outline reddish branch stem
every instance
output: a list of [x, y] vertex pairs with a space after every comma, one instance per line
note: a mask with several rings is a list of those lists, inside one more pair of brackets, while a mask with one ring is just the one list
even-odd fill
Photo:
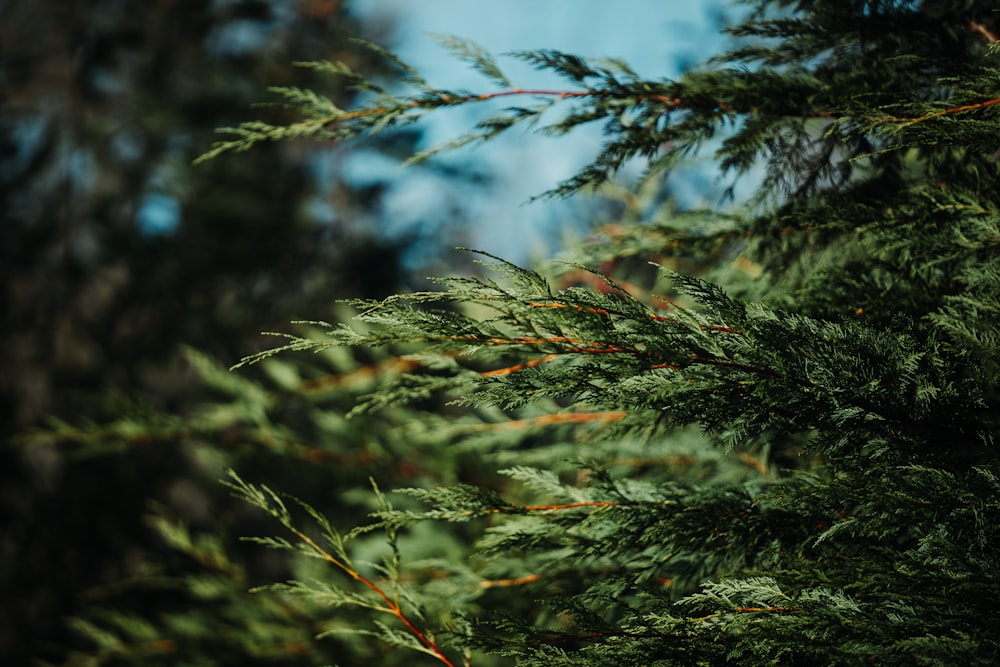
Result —
[[996, 104], [1000, 104], [1000, 98], [995, 98], [982, 102], [954, 107], [929, 114], [921, 117], [905, 118], [890, 116], [878, 122], [885, 123], [916, 124], [948, 115], [960, 113], [985, 108]]
[[543, 415], [529, 419], [520, 419], [487, 426], [491, 428], [495, 427], [508, 428], [517, 428], [531, 426], [544, 426], [557, 424], [570, 423], [578, 424], [583, 423], [617, 421], [625, 418], [628, 413], [624, 411], [610, 411], [604, 412], [567, 413]]
[[455, 667], [454, 663], [440, 650], [440, 648], [409, 620], [398, 605], [388, 597], [382, 589], [375, 583], [359, 574], [354, 573], [354, 578], [362, 583], [378, 594], [385, 602], [393, 615], [397, 617], [418, 640], [422, 644], [432, 652], [441, 662], [450, 667]]
[[366, 586], [377, 594], [384, 602], [386, 606], [383, 610], [398, 618], [406, 627], [409, 632], [441, 662], [449, 667], [455, 667], [454, 663], [444, 654], [434, 641], [427, 637], [405, 614], [399, 605], [394, 601], [374, 582], [365, 577], [352, 567], [329, 553], [321, 547], [306, 534], [296, 529], [289, 527], [292, 532], [324, 559], [332, 564], [355, 580]]

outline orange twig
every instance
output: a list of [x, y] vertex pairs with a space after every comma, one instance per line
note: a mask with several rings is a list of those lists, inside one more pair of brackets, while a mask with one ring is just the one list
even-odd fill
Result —
[[504, 375], [508, 375], [518, 371], [537, 366], [560, 356], [556, 354], [550, 354], [543, 357], [526, 362], [507, 367], [481, 373], [482, 377], [487, 377]]
[[479, 583], [480, 587], [485, 588], [519, 586], [535, 582], [541, 579], [541, 575], [537, 574], [523, 576], [524, 577], [492, 580], [484, 580]]
[[553, 303], [529, 302], [529, 305], [533, 307], [544, 308], [551, 308], [555, 309], [564, 308], [569, 308], [584, 312], [590, 312], [600, 314], [611, 314], [605, 309], [581, 306], [579, 305], [573, 305], [555, 302]]
[[304, 381], [301, 386], [304, 391], [322, 391], [352, 387], [365, 383], [384, 375], [404, 374], [414, 370], [422, 365], [419, 361], [400, 357], [396, 357], [340, 374], [329, 375], [311, 380]]
[[483, 428], [519, 428], [535, 426], [545, 426], [569, 423], [607, 422], [620, 420], [626, 417], [628, 413], [624, 411], [610, 411], [604, 412], [563, 413], [543, 415], [528, 419], [521, 419], [487, 425]]
[[524, 506], [519, 509], [530, 512], [539, 511], [558, 511], [566, 509], [572, 509], [586, 507], [608, 507], [621, 505], [621, 503], [610, 501], [588, 501], [584, 502], [550, 505], [544, 505]]
[[[561, 352], [549, 354], [539, 358], [507, 367], [486, 371], [480, 374], [484, 377], [508, 375], [529, 368], [534, 367], [557, 358], [562, 354], [572, 353], [593, 354], [640, 354], [640, 351], [623, 348], [614, 344], [597, 341], [586, 341], [582, 339], [566, 337], [518, 337], [510, 339], [494, 338], [486, 339], [482, 342], [498, 345], [522, 344], [537, 345], [553, 344], [561, 347], [566, 346]], [[476, 339], [473, 335], [463, 339]]]
[[890, 116], [878, 122], [885, 123], [916, 124], [948, 115], [985, 108], [996, 104], [1000, 104], [1000, 98], [995, 98], [982, 102], [945, 109], [934, 113], [919, 117], [909, 118], [902, 118]]
[[748, 452], [743, 451], [739, 453], [739, 459], [765, 476], [770, 475], [770, 471], [765, 463], [754, 457]]
[[372, 590], [382, 599], [386, 606], [379, 609], [396, 617], [405, 625], [408, 630], [429, 652], [441, 662], [449, 667], [455, 667], [454, 663], [444, 654], [434, 641], [427, 637], [405, 614], [399, 605], [394, 601], [374, 582], [365, 577], [347, 563], [340, 560], [319, 546], [314, 540], [304, 533], [294, 528], [288, 527], [294, 534], [317, 553], [323, 559], [332, 564], [352, 578]]
[[970, 29], [974, 32], [978, 33], [988, 40], [989, 43], [995, 43], [1000, 40], [1000, 38], [984, 24], [974, 20], [970, 21]]

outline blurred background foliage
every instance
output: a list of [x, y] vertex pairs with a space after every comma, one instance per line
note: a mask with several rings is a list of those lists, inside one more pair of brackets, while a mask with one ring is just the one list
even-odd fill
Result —
[[[300, 60], [342, 60], [374, 76], [387, 75], [350, 38], [391, 43], [391, 22], [359, 23], [346, 3], [329, 0], [148, 0], [43, 0], [0, 3], [0, 272], [2, 282], [0, 358], [0, 457], [0, 663], [27, 664], [30, 657], [62, 664], [70, 656], [114, 663], [116, 652], [95, 642], [94, 625], [68, 619], [98, 607], [115, 607], [119, 618], [137, 618], [150, 609], [167, 614], [192, 595], [163, 582], [193, 572], [226, 573], [230, 593], [244, 595], [261, 563], [229, 563], [210, 544], [227, 521], [223, 488], [213, 489], [224, 464], [203, 453], [238, 456], [295, 476], [300, 492], [322, 479], [326, 502], [338, 482], [327, 474], [334, 460], [363, 481], [378, 457], [356, 449], [350, 461], [314, 454], [311, 445], [288, 445], [287, 427], [265, 426], [274, 415], [244, 395], [228, 415], [205, 416], [215, 388], [201, 376], [229, 377], [224, 367], [266, 345], [256, 331], [285, 328], [290, 319], [328, 316], [335, 297], [379, 297], [403, 289], [433, 261], [442, 227], [461, 217], [461, 201], [442, 201], [439, 220], [428, 220], [408, 237], [388, 237], [379, 230], [380, 196], [393, 184], [373, 178], [360, 185], [347, 183], [337, 148], [282, 143], [192, 169], [191, 161], [215, 139], [214, 128], [239, 122], [272, 84], [314, 87], [347, 106], [352, 93], [288, 63]], [[191, 656], [244, 665], [258, 639], [229, 637], [219, 621], [179, 615], [173, 636], [201, 637], [207, 644], [181, 658], [166, 640], [143, 644], [170, 664], [195, 664]], [[151, 502], [215, 535], [175, 552], [177, 533], [152, 530], [147, 515]], [[398, 132], [355, 149], [388, 155], [409, 154], [419, 134]], [[326, 462], [312, 483], [277, 453], [291, 461]], [[270, 401], [293, 425], [302, 402]], [[365, 427], [344, 443], [378, 438]], [[415, 246], [422, 247], [421, 262], [401, 260]], [[462, 240], [458, 230], [448, 234], [449, 246]], [[213, 641], [227, 646], [211, 658]], [[133, 641], [148, 636], [134, 627]]]
[[[58, 387], [95, 388], [109, 381], [141, 382], [147, 362], [162, 362], [182, 339], [231, 359], [260, 346], [246, 334], [327, 307], [330, 295], [386, 294], [405, 281], [398, 271], [399, 244], [388, 244], [371, 222], [384, 182], [351, 190], [336, 169], [336, 154], [316, 146], [276, 145], [192, 170], [189, 163], [215, 138], [214, 129], [245, 117], [251, 105], [266, 98], [267, 85], [315, 86], [346, 105], [350, 94], [288, 63], [308, 59], [334, 59], [356, 64], [364, 55], [349, 37], [386, 41], [390, 25], [360, 26], [342, 3], [313, 0], [270, 2], [132, 2], [6, 3], [2, 24], [3, 64], [2, 160], [0, 170], [5, 321], [19, 324], [5, 329], [4, 418], [6, 424], [23, 424], [67, 400]], [[407, 153], [417, 134], [395, 134], [376, 149]], [[26, 373], [10, 364], [33, 364]], [[161, 392], [162, 377], [149, 384]]]

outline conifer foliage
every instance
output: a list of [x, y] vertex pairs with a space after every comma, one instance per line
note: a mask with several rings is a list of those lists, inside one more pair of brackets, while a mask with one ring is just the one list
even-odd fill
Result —
[[[559, 134], [589, 122], [604, 122], [606, 141], [593, 163], [549, 194], [564, 195], [603, 184], [633, 157], [649, 160], [643, 188], [655, 187], [697, 150], [712, 150], [721, 170], [739, 178], [763, 169], [759, 197], [743, 213], [654, 211], [648, 224], [610, 224], [598, 231], [589, 258], [544, 275], [484, 254], [485, 275], [442, 279], [439, 290], [355, 303], [355, 324], [312, 323], [321, 334], [295, 337], [249, 364], [281, 351], [378, 346], [400, 351], [409, 371], [392, 376], [353, 409], [356, 414], [414, 405], [404, 436], [428, 438], [496, 463], [500, 477], [381, 492], [370, 520], [347, 534], [335, 530], [319, 511], [234, 472], [228, 482], [236, 494], [276, 518], [287, 532], [256, 540], [325, 561], [331, 569], [317, 581], [284, 583], [277, 588], [369, 611], [372, 618], [336, 632], [357, 632], [445, 665], [759, 665], [990, 665], [1000, 661], [1000, 466], [995, 441], [1000, 415], [1000, 221], [997, 152], [1000, 141], [1000, 22], [993, 3], [950, 0], [760, 1], [731, 32], [734, 50], [674, 80], [645, 80], [619, 61], [594, 61], [548, 50], [514, 55], [566, 79], [565, 89], [521, 90], [482, 49], [456, 38], [444, 41], [490, 81], [482, 92], [437, 90], [400, 62], [410, 92], [391, 92], [338, 65], [321, 66], [372, 93], [368, 106], [341, 111], [310, 91], [281, 90], [302, 119], [284, 128], [247, 122], [207, 157], [285, 136], [343, 140], [408, 123], [441, 107], [505, 98], [514, 102], [444, 148], [490, 138], [522, 122]], [[467, 545], [461, 557], [408, 560], [405, 535], [428, 526]], [[620, 276], [638, 258], [656, 264], [661, 297]], [[385, 535], [384, 561], [356, 564], [351, 540]], [[543, 113], [554, 104], [568, 108], [547, 125]]]

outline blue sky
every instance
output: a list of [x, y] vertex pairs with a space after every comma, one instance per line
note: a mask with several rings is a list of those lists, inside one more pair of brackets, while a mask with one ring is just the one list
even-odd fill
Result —
[[[502, 69], [522, 88], [552, 85], [555, 79], [500, 54], [512, 51], [549, 48], [584, 56], [622, 58], [646, 78], [670, 78], [678, 75], [685, 64], [702, 61], [718, 51], [724, 43], [716, 16], [730, 4], [722, 0], [687, 0], [680, 2], [657, 0], [503, 0], [357, 0], [350, 5], [362, 17], [390, 16], [396, 28], [390, 47], [437, 87], [490, 91], [496, 87], [444, 50], [429, 33], [444, 33], [470, 39], [500, 58]], [[473, 220], [469, 221], [472, 245], [519, 262], [551, 252], [551, 239], [576, 217], [573, 202], [525, 202], [575, 173], [599, 149], [600, 125], [567, 137], [549, 138], [516, 130], [510, 136], [473, 148], [470, 156], [493, 175], [498, 186], [470, 203]], [[384, 204], [387, 217], [405, 228], [407, 217], [419, 217], [420, 206], [434, 206], [433, 188], [447, 186], [403, 179]], [[446, 141], [471, 128], [483, 112], [470, 106], [463, 114], [429, 117], [422, 126], [428, 144]], [[357, 165], [359, 173], [372, 166]], [[693, 198], [706, 193], [692, 193]]]

